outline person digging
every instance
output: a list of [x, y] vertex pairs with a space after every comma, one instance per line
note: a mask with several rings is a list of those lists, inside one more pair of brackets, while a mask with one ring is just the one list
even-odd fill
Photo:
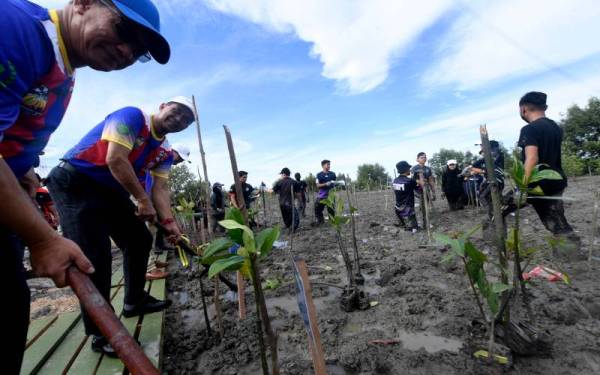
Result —
[[[148, 271], [145, 276], [146, 280], [156, 280], [163, 279], [169, 276], [169, 273], [164, 270], [168, 265], [168, 262], [163, 262], [156, 259], [148, 266]], [[185, 161], [186, 162], [191, 163], [190, 156], [191, 152], [187, 146], [180, 144], [175, 144], [172, 146], [173, 160], [172, 166], [177, 165]], [[163, 251], [170, 251], [175, 249], [169, 246], [165, 242], [165, 233], [159, 229], [155, 234], [154, 247], [154, 256], [162, 254]], [[145, 191], [151, 196], [154, 180], [152, 172], [146, 172]]]
[[[52, 169], [48, 178], [48, 186], [61, 218], [64, 235], [79, 245], [96, 270], [91, 279], [105, 299], [109, 302], [111, 283], [111, 237], [123, 253], [123, 264], [125, 284], [125, 297], [122, 315], [128, 317], [161, 311], [171, 305], [169, 300], [157, 300], [144, 290], [147, 265], [152, 244], [152, 236], [145, 223], [158, 220], [172, 241], [179, 240], [181, 232], [171, 212], [170, 192], [167, 184], [169, 172], [174, 156], [165, 136], [186, 129], [194, 120], [192, 100], [185, 97], [176, 97], [160, 105], [157, 112], [150, 115], [135, 107], [125, 107], [110, 114], [90, 131], [81, 141], [67, 152], [58, 166]], [[109, 345], [87, 313], [82, 311], [86, 334], [92, 335], [92, 350], [110, 356], [115, 356], [114, 349]], [[150, 197], [143, 188], [147, 171], [155, 177]]]
[[0, 280], [6, 288], [5, 298], [11, 302], [10, 307], [2, 310], [1, 320], [9, 323], [4, 332], [11, 342], [4, 350], [3, 372], [19, 373], [24, 353], [28, 327], [30, 294], [23, 271], [23, 249], [19, 244], [22, 240], [29, 248], [31, 264], [36, 275], [42, 277], [50, 277], [59, 288], [65, 286], [67, 269], [73, 265], [86, 273], [93, 273], [94, 269], [77, 244], [61, 236], [45, 221], [19, 183], [28, 186], [27, 191], [34, 192], [38, 186], [33, 169], [39, 162], [39, 156], [60, 124], [68, 106], [74, 86], [76, 69], [88, 66], [97, 71], [119, 70], [128, 67], [138, 60], [147, 60], [151, 57], [163, 65], [170, 57], [169, 44], [160, 33], [160, 19], [158, 10], [150, 0], [71, 0], [60, 10], [49, 10], [24, 0], [2, 0], [0, 4], [0, 135], [0, 192], [3, 198], [0, 226], [0, 260], [7, 271], [1, 273]]

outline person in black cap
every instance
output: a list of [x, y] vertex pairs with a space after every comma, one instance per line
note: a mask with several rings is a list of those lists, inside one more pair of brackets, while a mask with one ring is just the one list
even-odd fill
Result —
[[567, 186], [567, 178], [562, 169], [561, 160], [561, 146], [563, 135], [562, 129], [552, 120], [546, 117], [545, 112], [547, 108], [546, 100], [547, 94], [540, 92], [529, 92], [520, 99], [519, 104], [521, 118], [528, 123], [521, 130], [518, 145], [522, 150], [521, 158], [524, 164], [525, 176], [530, 177], [535, 166], [540, 164], [540, 170], [549, 169], [556, 171], [562, 176], [562, 180], [551, 180], [545, 179], [529, 184], [530, 189], [539, 187], [546, 197], [554, 197], [557, 199], [544, 199], [529, 195], [527, 202], [533, 206], [547, 230], [556, 235], [565, 235], [577, 240], [564, 214], [563, 202], [561, 198], [564, 190]]
[[301, 174], [299, 173], [295, 173], [295, 179], [299, 184], [298, 210], [302, 216], [302, 217], [306, 217], [305, 210], [307, 202], [307, 189], [308, 185], [305, 181], [301, 179]]
[[290, 177], [291, 173], [288, 168], [283, 168], [280, 173], [280, 178], [275, 185], [273, 189], [274, 192], [279, 194], [279, 201], [282, 217], [286, 228], [290, 228], [294, 231], [299, 227], [299, 218], [298, 211], [294, 206], [294, 198], [298, 198], [300, 193], [300, 184], [295, 180]]
[[[400, 226], [405, 228], [405, 230], [415, 233], [418, 229], [415, 210], [414, 192], [418, 185], [418, 182], [410, 177], [411, 166], [405, 161], [401, 161], [396, 164], [396, 166], [399, 176], [395, 178], [392, 184], [396, 200], [394, 211], [400, 222]], [[407, 218], [408, 223], [404, 222]]]
[[[416, 198], [420, 201], [421, 210], [423, 226], [424, 228], [430, 223], [426, 223], [425, 200], [425, 196], [427, 199], [427, 203], [435, 201], [436, 197], [435, 192], [435, 178], [432, 169], [428, 166], [426, 166], [427, 156], [425, 152], [419, 152], [416, 160], [418, 164], [415, 165], [410, 169], [414, 180], [419, 181], [422, 174], [425, 184], [423, 187], [419, 186], [415, 191]], [[424, 190], [426, 195], [421, 194]]]
[[[494, 166], [494, 172], [496, 180], [498, 184], [498, 190], [501, 196], [504, 188], [504, 155], [498, 142], [494, 140], [490, 140], [490, 150], [492, 155]], [[491, 194], [491, 186], [485, 177], [479, 188], [479, 200], [484, 202], [487, 206], [488, 214], [487, 220], [483, 221], [483, 229], [489, 227], [493, 218], [493, 208]], [[470, 171], [472, 175], [480, 175], [485, 176], [487, 172], [485, 161], [483, 154], [483, 149], [478, 153], [482, 156], [474, 162]]]
[[225, 206], [226, 208], [225, 198], [222, 190], [223, 184], [217, 182], [212, 185], [212, 192], [210, 198], [210, 202], [212, 210], [211, 221], [212, 219], [212, 226], [213, 230], [218, 231], [224, 231], [224, 228], [219, 225], [218, 226], [218, 222], [225, 219]]

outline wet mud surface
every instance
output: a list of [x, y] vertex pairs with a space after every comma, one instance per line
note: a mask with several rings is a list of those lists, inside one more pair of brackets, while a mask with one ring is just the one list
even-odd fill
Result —
[[[600, 177], [584, 178], [571, 182], [565, 195], [575, 200], [566, 202], [566, 216], [582, 239], [582, 246], [566, 255], [552, 256], [545, 237], [549, 236], [532, 208], [522, 210], [524, 243], [529, 247], [538, 246], [544, 253], [543, 265], [558, 265], [571, 277], [572, 285], [536, 279], [529, 284], [532, 316], [528, 316], [519, 305], [513, 308], [513, 316], [549, 332], [553, 341], [551, 357], [515, 357], [510, 368], [495, 367], [475, 359], [473, 354], [488, 337], [472, 322], [481, 319], [462, 267], [458, 262], [441, 263], [445, 250], [439, 246], [428, 246], [425, 233], [412, 234], [395, 227], [391, 192], [358, 193], [357, 237], [365, 284], [362, 288], [373, 306], [366, 310], [347, 313], [341, 309], [339, 301], [346, 274], [333, 230], [327, 225], [312, 228], [312, 201], [294, 239], [293, 254], [304, 258], [308, 266], [327, 366], [330, 374], [481, 374], [498, 373], [521, 374], [600, 374], [600, 261], [592, 260], [592, 270], [588, 270], [587, 254], [590, 244], [592, 209], [592, 191], [600, 181]], [[167, 293], [173, 304], [167, 311], [165, 319], [162, 368], [164, 374], [261, 374], [255, 327], [255, 310], [251, 285], [247, 284], [246, 295], [248, 318], [242, 321], [238, 320], [237, 303], [225, 294], [227, 288], [220, 283], [221, 306], [224, 325], [224, 337], [217, 335], [213, 300], [214, 280], [202, 279], [213, 332], [208, 336], [203, 315], [198, 270], [183, 270], [174, 254], [170, 254]], [[299, 315], [290, 260], [289, 235], [285, 232], [280, 239], [288, 242], [288, 248], [274, 249], [262, 266], [262, 280], [278, 279], [279, 287], [265, 291], [270, 316], [279, 341], [279, 361], [282, 374], [313, 374], [304, 327]], [[465, 231], [478, 224], [485, 215], [485, 208], [449, 212], [446, 201], [437, 200], [432, 215], [433, 232]], [[474, 236], [475, 245], [490, 254], [494, 251], [488, 237], [479, 231]], [[271, 223], [281, 222], [280, 215], [272, 199], [268, 216]], [[397, 342], [391, 345], [369, 344], [375, 339], [392, 339]], [[344, 233], [351, 250], [351, 231], [349, 225]], [[600, 260], [600, 244], [597, 239], [595, 255]], [[508, 218], [508, 224], [512, 225], [515, 218]]]

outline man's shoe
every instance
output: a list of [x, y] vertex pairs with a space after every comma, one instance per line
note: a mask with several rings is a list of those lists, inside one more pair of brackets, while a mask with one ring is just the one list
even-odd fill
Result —
[[145, 278], [147, 281], [154, 280], [164, 279], [169, 276], [169, 272], [163, 271], [156, 268], [149, 272], [147, 272]]
[[142, 301], [135, 305], [131, 305], [125, 304], [122, 312], [123, 316], [127, 318], [161, 311], [169, 307], [173, 302], [169, 300], [159, 300], [153, 297], [148, 294], [146, 294]]
[[103, 336], [97, 336], [93, 335], [92, 338], [91, 349], [95, 352], [101, 353], [109, 357], [113, 358], [117, 358], [117, 355], [114, 349]]

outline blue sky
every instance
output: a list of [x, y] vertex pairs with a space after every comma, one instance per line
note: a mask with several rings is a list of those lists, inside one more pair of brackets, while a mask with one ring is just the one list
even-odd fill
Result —
[[[85, 68], [78, 71], [73, 98], [62, 125], [52, 138], [41, 166], [44, 175], [60, 156], [109, 113], [129, 104], [153, 112], [161, 102], [175, 95], [196, 95], [211, 182], [232, 183], [232, 178], [222, 125], [227, 124], [233, 132], [239, 167], [250, 172], [249, 183], [273, 182], [282, 166], [306, 174], [320, 171], [320, 159], [332, 159], [332, 170], [355, 175], [358, 164], [379, 162], [392, 174], [394, 164], [403, 159], [412, 164], [419, 150], [432, 154], [442, 147], [464, 150], [477, 150], [479, 124], [487, 123], [491, 137], [510, 147], [516, 142], [522, 122], [518, 116], [517, 100], [527, 91], [536, 90], [548, 92], [549, 117], [558, 120], [571, 104], [585, 105], [590, 96], [600, 96], [600, 21], [600, 8], [596, 1], [576, 0], [480, 1], [476, 3], [445, 0], [423, 2], [375, 0], [158, 0], [163, 30], [172, 47], [172, 60], [164, 66], [155, 63], [139, 64], [120, 72], [102, 73]], [[192, 149], [193, 170], [200, 162], [194, 126], [168, 137], [171, 143], [184, 143]], [[58, 8], [67, 1], [38, 0], [41, 5]]]

